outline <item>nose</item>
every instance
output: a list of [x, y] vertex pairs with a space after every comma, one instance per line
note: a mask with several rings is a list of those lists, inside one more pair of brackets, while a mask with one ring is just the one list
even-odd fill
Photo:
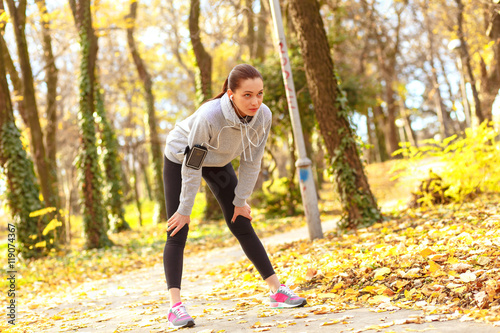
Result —
[[252, 106], [255, 106], [259, 104], [259, 99], [257, 97], [253, 97], [251, 101]]

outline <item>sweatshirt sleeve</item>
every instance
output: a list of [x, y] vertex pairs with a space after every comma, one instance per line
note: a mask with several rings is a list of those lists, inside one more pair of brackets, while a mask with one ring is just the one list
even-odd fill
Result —
[[[182, 178], [182, 184], [180, 198], [180, 203], [177, 211], [179, 214], [188, 216], [191, 214], [195, 199], [197, 193], [201, 184], [202, 172], [201, 168], [197, 170], [186, 166], [183, 160], [181, 172]], [[210, 138], [210, 125], [204, 117], [197, 117], [194, 121], [188, 137], [188, 143], [189, 147], [193, 147], [195, 145], [200, 145], [209, 142]]]
[[233, 204], [238, 207], [243, 207], [246, 203], [246, 199], [248, 199], [252, 193], [256, 183], [261, 167], [261, 162], [264, 152], [271, 125], [271, 121], [269, 121], [266, 127], [263, 141], [259, 147], [252, 148], [252, 159], [251, 161], [247, 154], [247, 160], [245, 160], [242, 153], [240, 157], [240, 165], [238, 173], [238, 183], [235, 189], [235, 197], [233, 201]]

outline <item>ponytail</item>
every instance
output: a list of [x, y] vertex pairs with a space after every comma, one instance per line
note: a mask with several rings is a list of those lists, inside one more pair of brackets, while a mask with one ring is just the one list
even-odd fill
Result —
[[225, 81], [223, 85], [222, 90], [220, 93], [213, 97], [214, 98], [209, 99], [209, 101], [212, 100], [220, 98], [227, 92], [228, 88], [229, 74]]

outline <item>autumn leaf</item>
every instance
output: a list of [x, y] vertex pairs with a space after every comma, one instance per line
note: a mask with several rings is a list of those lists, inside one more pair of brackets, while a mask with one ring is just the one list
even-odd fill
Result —
[[436, 253], [436, 252], [427, 247], [427, 248], [423, 249], [425, 250], [420, 251], [420, 255], [424, 257], [425, 258], [426, 258], [431, 255]]
[[336, 319], [338, 320], [334, 320], [322, 323], [322, 324], [319, 325], [321, 326], [328, 326], [336, 324], [340, 322], [341, 320]]
[[460, 280], [463, 282], [468, 283], [466, 282], [471, 282], [476, 280], [476, 275], [473, 273], [470, 272], [466, 273], [460, 274]]
[[392, 269], [385, 267], [381, 268], [380, 268], [376, 270], [375, 269], [374, 281], [380, 280], [384, 279], [384, 276], [390, 273]]
[[430, 260], [429, 263], [430, 268], [429, 269], [430, 273], [433, 274], [439, 271], [440, 269], [441, 271], [441, 266], [433, 261], [434, 260]]

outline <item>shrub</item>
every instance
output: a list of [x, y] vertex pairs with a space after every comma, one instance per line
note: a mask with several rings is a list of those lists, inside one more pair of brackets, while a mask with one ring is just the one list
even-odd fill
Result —
[[423, 159], [430, 157], [441, 164], [440, 170], [436, 171], [442, 179], [442, 188], [446, 188], [444, 195], [457, 202], [461, 202], [478, 192], [500, 192], [500, 153], [499, 130], [494, 128], [493, 124], [485, 122], [475, 129], [467, 128], [464, 137], [460, 138], [455, 135], [440, 141], [431, 139], [423, 141], [422, 147], [416, 147], [405, 145], [393, 154], [399, 154], [404, 157], [395, 164], [391, 171], [392, 174], [397, 174], [391, 179], [396, 179], [407, 176], [419, 171]]

